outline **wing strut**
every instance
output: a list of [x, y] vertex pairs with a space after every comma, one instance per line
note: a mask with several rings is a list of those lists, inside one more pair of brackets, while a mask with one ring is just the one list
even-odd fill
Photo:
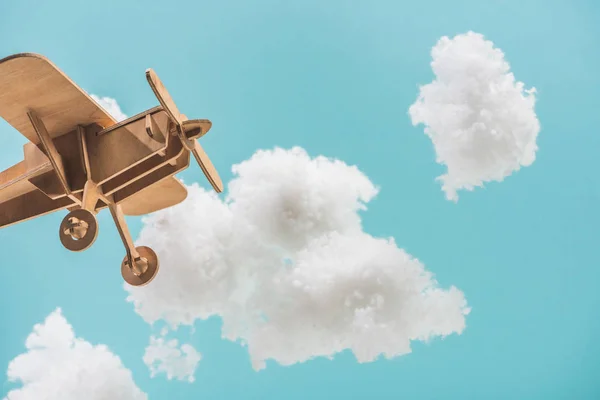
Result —
[[122, 275], [126, 282], [134, 286], [143, 286], [151, 282], [158, 272], [158, 257], [150, 247], [142, 246], [136, 248], [131, 237], [121, 206], [112, 202], [108, 204], [110, 211], [121, 238], [126, 249], [126, 256], [123, 261], [121, 267]]
[[34, 129], [56, 174], [65, 193], [68, 197], [79, 205], [81, 205], [81, 199], [74, 195], [71, 190], [68, 182], [62, 158], [60, 154], [57, 150], [54, 143], [42, 121], [34, 110], [29, 110], [27, 114]]

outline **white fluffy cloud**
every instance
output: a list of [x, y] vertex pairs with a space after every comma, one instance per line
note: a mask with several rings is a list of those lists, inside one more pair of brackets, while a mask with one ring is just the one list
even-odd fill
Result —
[[540, 127], [534, 108], [535, 102], [535, 89], [525, 90], [522, 82], [516, 81], [503, 52], [478, 33], [469, 32], [452, 38], [442, 37], [432, 50], [431, 66], [435, 75], [434, 81], [421, 87], [418, 98], [409, 110], [413, 125], [425, 124], [425, 133], [432, 139], [438, 163], [447, 165], [447, 173], [437, 178], [442, 181], [442, 188], [449, 200], [458, 201], [457, 191], [463, 189], [470, 190], [489, 181], [501, 181], [523, 166], [529, 166], [534, 162], [537, 149], [536, 142]]
[[320, 356], [329, 357], [349, 348], [360, 362], [371, 361], [381, 355], [390, 358], [410, 352], [410, 341], [461, 333], [465, 327], [465, 316], [469, 311], [463, 293], [456, 288], [442, 289], [421, 262], [397, 247], [393, 239], [375, 238], [363, 232], [360, 213], [379, 190], [358, 168], [324, 157], [311, 158], [302, 148], [288, 150], [258, 151], [248, 160], [232, 167], [236, 176], [229, 184], [228, 198], [223, 202], [213, 193], [194, 185], [189, 187], [189, 196], [182, 204], [147, 216], [137, 242], [154, 248], [161, 259], [161, 270], [151, 285], [141, 288], [125, 286], [137, 312], [149, 323], [165, 321], [174, 329], [181, 325], [193, 325], [195, 321], [217, 315], [223, 319], [223, 337], [247, 344], [254, 367], [261, 370], [269, 358], [285, 366]]
[[131, 372], [123, 366], [121, 360], [104, 345], [93, 345], [80, 338], [76, 338], [72, 327], [63, 316], [60, 307], [47, 317], [43, 324], [36, 324], [26, 340], [27, 352], [18, 356], [10, 362], [7, 374], [10, 381], [21, 383], [23, 387], [9, 391], [5, 400], [106, 400], [146, 400], [147, 396], [134, 383]]
[[165, 373], [168, 379], [188, 380], [190, 382], [194, 381], [193, 375], [200, 360], [201, 356], [191, 345], [187, 344], [178, 345], [178, 341], [175, 339], [168, 340], [151, 336], [150, 343], [146, 349], [143, 360], [149, 368], [153, 377], [161, 373]]
[[89, 96], [95, 101], [111, 115], [118, 122], [125, 120], [128, 117], [121, 111], [120, 107], [115, 99], [108, 97], [102, 97], [92, 94]]

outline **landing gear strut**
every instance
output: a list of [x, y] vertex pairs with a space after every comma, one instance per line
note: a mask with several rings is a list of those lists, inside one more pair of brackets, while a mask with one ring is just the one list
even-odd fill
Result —
[[150, 248], [145, 246], [135, 247], [132, 240], [120, 206], [110, 202], [109, 207], [111, 214], [119, 232], [127, 253], [121, 264], [121, 272], [124, 280], [129, 284], [133, 286], [144, 286], [151, 282], [157, 274], [159, 269], [159, 262], [156, 253]]

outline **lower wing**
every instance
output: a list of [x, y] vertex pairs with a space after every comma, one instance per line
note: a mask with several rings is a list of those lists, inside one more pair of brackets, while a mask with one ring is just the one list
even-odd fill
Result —
[[188, 193], [186, 188], [179, 180], [174, 177], [169, 177], [149, 186], [130, 197], [121, 203], [122, 210], [125, 215], [136, 216], [152, 213], [175, 205], [180, 203], [186, 199]]

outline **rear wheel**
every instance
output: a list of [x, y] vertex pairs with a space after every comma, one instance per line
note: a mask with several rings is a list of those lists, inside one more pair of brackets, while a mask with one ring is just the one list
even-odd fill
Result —
[[136, 249], [139, 254], [139, 258], [133, 261], [133, 266], [131, 265], [127, 256], [125, 256], [121, 266], [121, 271], [123, 278], [129, 285], [136, 286], [144, 286], [151, 282], [157, 274], [159, 269], [159, 261], [157, 255], [151, 248], [144, 246], [136, 247]]

